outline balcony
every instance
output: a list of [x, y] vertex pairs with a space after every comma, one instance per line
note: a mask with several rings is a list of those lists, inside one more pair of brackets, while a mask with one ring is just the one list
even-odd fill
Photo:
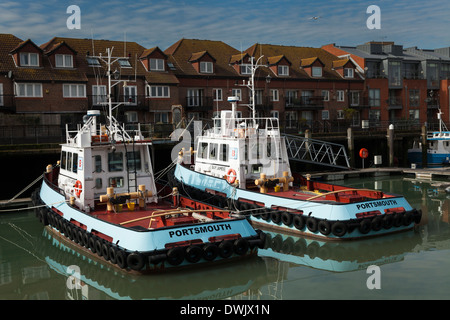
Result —
[[[150, 111], [150, 100], [144, 95], [134, 95], [130, 96], [126, 95], [119, 95], [112, 98], [113, 103], [123, 102], [123, 105], [120, 106], [123, 111]], [[107, 95], [89, 95], [88, 97], [89, 105], [89, 109], [97, 109], [101, 110], [105, 106], [107, 105]]]
[[191, 97], [186, 97], [185, 101], [185, 105], [184, 105], [187, 111], [195, 112], [207, 112], [213, 109], [213, 97], [195, 96], [189, 96]]
[[309, 97], [291, 98], [289, 97], [285, 98], [285, 107], [286, 109], [295, 110], [309, 110], [307, 111], [315, 110], [319, 110], [324, 108], [323, 96], [311, 96]]
[[388, 105], [388, 110], [398, 110], [402, 109], [402, 99], [397, 97], [392, 97], [388, 99], [386, 101]]

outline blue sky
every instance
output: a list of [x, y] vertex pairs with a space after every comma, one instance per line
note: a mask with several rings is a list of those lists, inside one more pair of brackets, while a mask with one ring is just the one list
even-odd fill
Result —
[[[446, 0], [411, 1], [403, 0], [341, 1], [273, 0], [221, 0], [187, 0], [183, 1], [141, 0], [128, 1], [114, 0], [109, 1], [75, 0], [46, 0], [22, 1], [0, 0], [0, 33], [11, 33], [24, 40], [29, 38], [39, 45], [55, 36], [117, 40], [125, 39], [137, 42], [147, 48], [157, 46], [164, 50], [172, 44], [182, 38], [221, 40], [238, 49], [244, 50], [256, 42], [273, 44], [318, 47], [325, 44], [333, 43], [352, 46], [373, 40], [380, 41], [393, 41], [406, 47], [435, 48], [450, 46], [450, 3]], [[66, 22], [70, 15], [65, 12], [69, 5], [78, 5], [81, 10], [81, 29], [68, 30]], [[378, 5], [381, 10], [381, 29], [369, 30], [366, 25], [366, 20], [371, 16], [365, 12], [370, 5]], [[312, 16], [320, 16], [319, 20], [311, 20]]]

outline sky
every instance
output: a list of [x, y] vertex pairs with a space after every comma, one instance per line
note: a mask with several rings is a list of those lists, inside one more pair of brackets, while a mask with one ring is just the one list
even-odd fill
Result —
[[[212, 40], [220, 40], [239, 50], [244, 50], [256, 43], [296, 46], [318, 47], [332, 43], [341, 46], [354, 46], [370, 41], [394, 41], [406, 48], [414, 46], [424, 49], [440, 48], [450, 46], [450, 2], [446, 0], [390, 0], [353, 1], [345, 0], [334, 1], [310, 0], [207, 0], [144, 0], [123, 1], [121, 0], [99, 1], [85, 0], [44, 0], [22, 1], [0, 0], [0, 33], [12, 34], [24, 40], [29, 39], [39, 45], [44, 43], [56, 36], [62, 37], [134, 41], [147, 48], [158, 47], [163, 50], [182, 38]], [[71, 20], [73, 12], [67, 13], [67, 8], [73, 4], [80, 8], [80, 29], [68, 29], [67, 20]], [[379, 6], [379, 12], [380, 29], [369, 29], [366, 22], [374, 17], [372, 10], [367, 14], [367, 9], [373, 5]]]

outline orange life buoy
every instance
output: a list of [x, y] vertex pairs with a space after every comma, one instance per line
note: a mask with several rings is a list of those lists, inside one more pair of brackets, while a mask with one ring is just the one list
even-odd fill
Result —
[[82, 185], [81, 181], [77, 180], [74, 186], [75, 191], [75, 195], [79, 198], [81, 194], [82, 190]]
[[227, 181], [231, 184], [235, 182], [236, 178], [236, 171], [234, 169], [230, 168], [227, 173]]

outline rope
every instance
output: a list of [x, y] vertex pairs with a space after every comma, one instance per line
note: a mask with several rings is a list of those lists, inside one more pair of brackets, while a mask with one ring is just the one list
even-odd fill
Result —
[[25, 188], [12, 198], [8, 201], [5, 203], [9, 203], [16, 199], [16, 198], [26, 191], [37, 182], [41, 179], [42, 179], [43, 175], [41, 174], [40, 176]]
[[62, 203], [71, 201], [69, 200], [64, 200], [59, 202], [53, 203], [48, 205], [44, 204], [31, 207], [21, 208], [14, 209], [10, 209], [0, 210], [0, 214], [1, 212], [5, 212], [22, 211], [31, 210], [43, 207], [51, 206]]

